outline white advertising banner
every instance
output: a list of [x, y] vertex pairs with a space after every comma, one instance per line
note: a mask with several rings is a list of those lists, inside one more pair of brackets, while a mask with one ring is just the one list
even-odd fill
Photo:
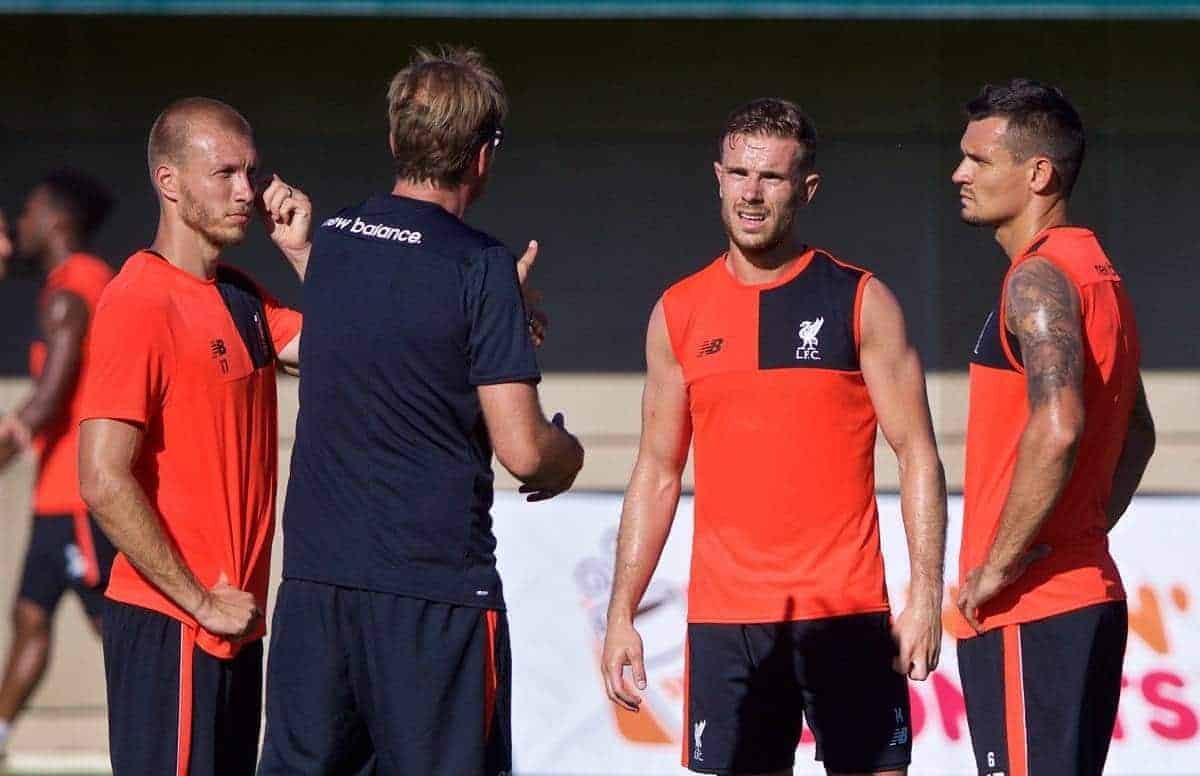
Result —
[[[644, 640], [649, 684], [641, 713], [620, 712], [605, 696], [598, 662], [611, 579], [621, 497], [613, 494], [572, 494], [530, 505], [515, 493], [501, 493], [494, 510], [512, 636], [515, 773], [598, 776], [680, 774], [683, 653], [692, 515], [691, 498], [683, 499], [661, 563], [642, 604], [637, 623]], [[1138, 498], [1112, 536], [1112, 547], [1129, 595], [1130, 629], [1119, 717], [1106, 771], [1113, 776], [1197, 776], [1200, 767], [1200, 498]], [[973, 762], [952, 637], [944, 637], [941, 668], [926, 682], [910, 682], [914, 736], [913, 776], [972, 774]], [[881, 534], [894, 613], [903, 606], [908, 579], [908, 562], [898, 497], [880, 497]], [[947, 583], [956, 580], [961, 498], [951, 498]], [[813, 759], [813, 742], [807, 731], [797, 754], [797, 774], [823, 774]]]

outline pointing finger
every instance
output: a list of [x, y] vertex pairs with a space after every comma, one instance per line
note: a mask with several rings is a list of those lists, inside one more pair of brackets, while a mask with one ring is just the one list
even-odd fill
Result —
[[524, 285], [534, 265], [538, 251], [539, 246], [537, 240], [531, 240], [527, 248], [518, 261], [517, 266], [518, 275], [520, 283]]

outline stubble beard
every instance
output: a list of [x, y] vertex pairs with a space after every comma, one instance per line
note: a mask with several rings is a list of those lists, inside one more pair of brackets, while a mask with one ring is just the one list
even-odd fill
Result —
[[185, 188], [181, 188], [179, 212], [182, 220], [191, 229], [201, 235], [211, 244], [219, 248], [224, 248], [240, 244], [245, 238], [246, 230], [224, 225], [221, 218], [216, 216]]
[[795, 219], [794, 215], [777, 222], [776, 228], [769, 232], [752, 236], [748, 239], [739, 233], [736, 227], [737, 212], [729, 211], [722, 208], [722, 218], [728, 238], [743, 254], [749, 256], [766, 254], [776, 249], [790, 238]]
[[962, 222], [970, 226], [983, 227], [991, 226], [992, 224], [986, 219], [978, 215], [971, 215], [965, 208], [961, 209], [959, 214]]

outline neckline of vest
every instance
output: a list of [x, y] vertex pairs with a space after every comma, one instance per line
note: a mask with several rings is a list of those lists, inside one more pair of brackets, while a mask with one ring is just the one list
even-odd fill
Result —
[[1028, 258], [1035, 253], [1035, 249], [1039, 247], [1044, 242], [1049, 239], [1050, 233], [1056, 230], [1073, 231], [1077, 231], [1089, 234], [1093, 232], [1089, 228], [1074, 224], [1059, 224], [1046, 227], [1041, 230], [1031, 238], [1017, 255], [1019, 261]]
[[819, 251], [811, 246], [806, 246], [792, 261], [792, 265], [780, 276], [772, 280], [761, 283], [744, 283], [735, 276], [727, 265], [728, 259], [728, 251], [722, 253], [716, 260], [717, 268], [722, 277], [736, 288], [749, 291], [760, 291], [773, 289], [783, 285], [793, 280], [809, 267]]

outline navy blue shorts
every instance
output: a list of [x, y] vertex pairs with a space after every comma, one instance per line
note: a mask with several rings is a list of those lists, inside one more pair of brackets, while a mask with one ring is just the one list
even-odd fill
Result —
[[262, 666], [263, 648], [261, 640], [245, 645], [232, 660], [223, 660], [207, 654], [194, 645], [194, 631], [171, 618], [147, 609], [106, 599], [102, 635], [108, 699], [110, 752], [114, 776], [250, 776], [254, 775], [261, 721]]
[[694, 772], [714, 774], [764, 773], [792, 769], [805, 718], [817, 742], [816, 756], [831, 772], [873, 772], [907, 767], [911, 759], [911, 729], [907, 679], [891, 668], [898, 650], [891, 634], [889, 614], [881, 613], [763, 624], [688, 624], [683, 764]]
[[958, 643], [958, 663], [978, 773], [982, 776], [1058, 776], [1098, 776], [1102, 773], [1115, 725], [1128, 627], [1127, 605], [1122, 601], [1099, 604], [1032, 622], [1000, 627]]
[[286, 578], [280, 588], [273, 617], [267, 684], [267, 724], [260, 776], [352, 776], [358, 774], [450, 774], [457, 776], [498, 776], [511, 770], [510, 656], [506, 616], [501, 612]]
[[64, 593], [70, 588], [78, 595], [89, 617], [100, 617], [103, 607], [103, 595], [116, 551], [92, 518], [81, 513], [78, 519], [71, 514], [35, 515], [25, 559], [18, 596], [35, 604], [49, 615], [53, 614]]

